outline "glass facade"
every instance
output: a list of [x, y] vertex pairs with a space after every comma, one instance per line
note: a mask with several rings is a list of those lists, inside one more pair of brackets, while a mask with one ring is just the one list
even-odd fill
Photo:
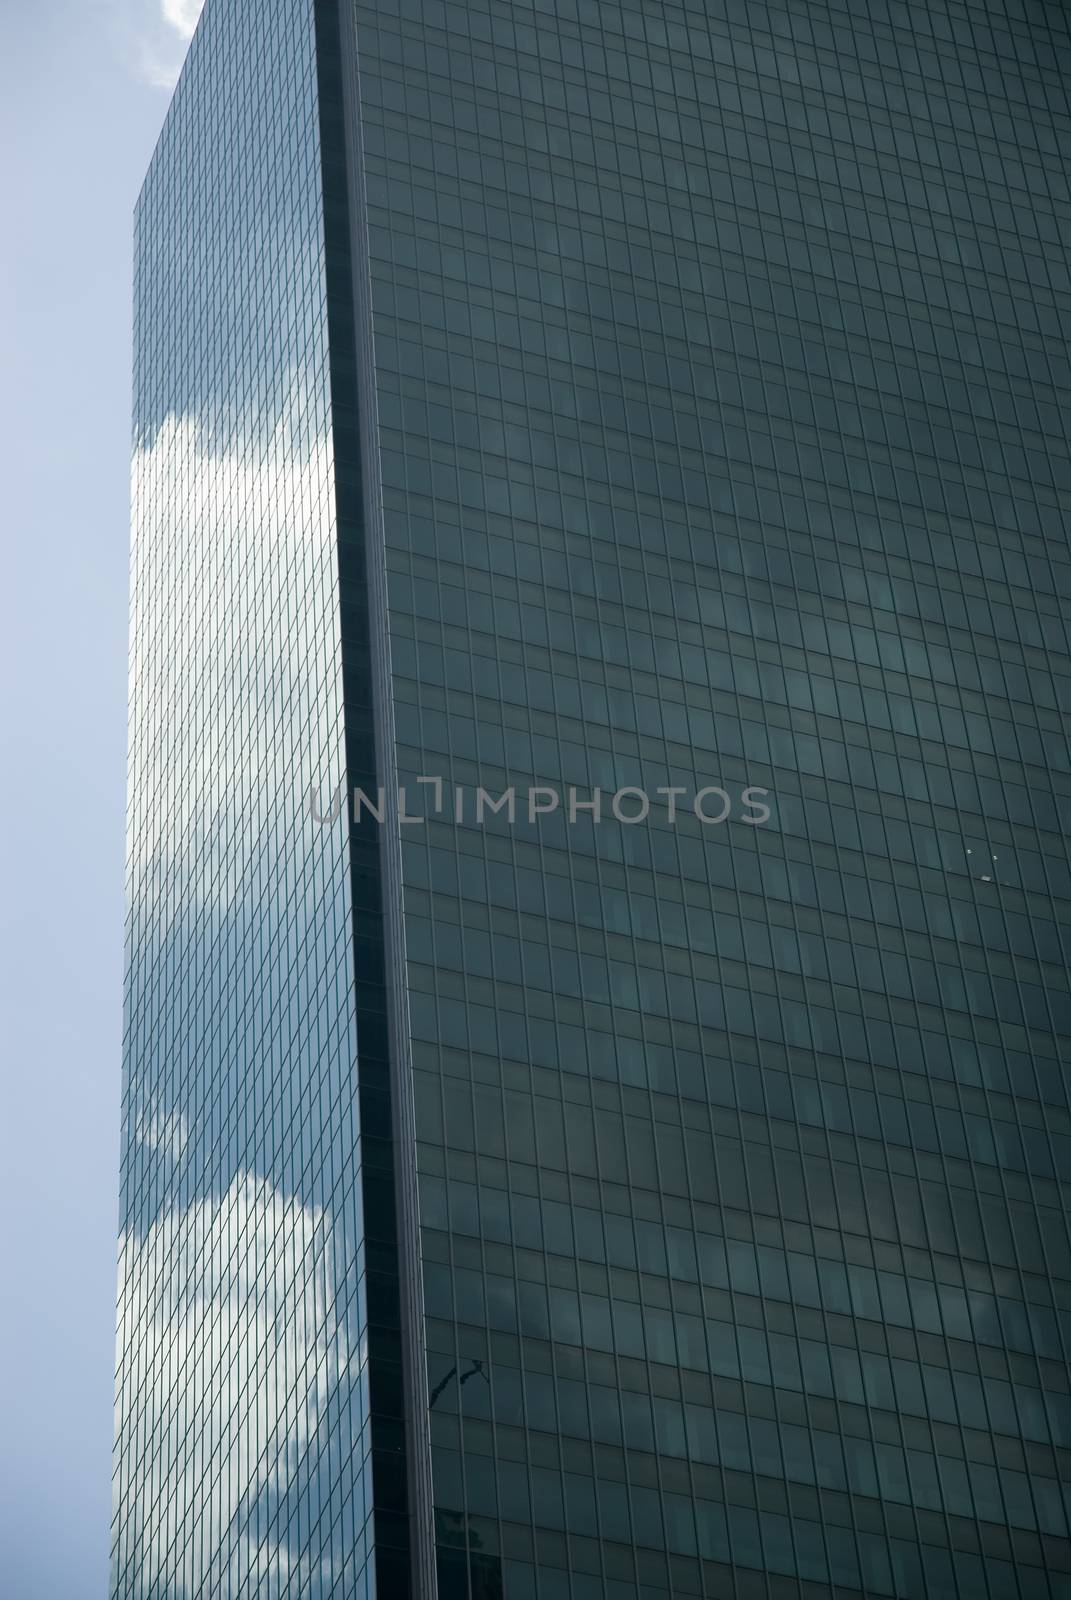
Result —
[[363, 1205], [348, 840], [336, 830], [310, 828], [302, 791], [329, 792], [345, 771], [336, 503], [313, 8], [287, 0], [207, 5], [138, 204], [136, 238], [129, 864], [119, 1305], [113, 1600], [360, 1595], [365, 1589], [370, 1448]]
[[[450, 1600], [1027, 1600], [1071, 1596], [1068, 1169], [1068, 594], [1071, 43], [1065, 7], [1045, 0], [645, 1], [209, 0], [138, 213], [131, 866], [115, 1597], [406, 1594]], [[770, 821], [709, 824], [657, 802], [644, 822], [473, 814], [472, 793], [532, 787], [769, 790]], [[444, 808], [416, 826], [322, 824], [303, 795], [440, 776]]]

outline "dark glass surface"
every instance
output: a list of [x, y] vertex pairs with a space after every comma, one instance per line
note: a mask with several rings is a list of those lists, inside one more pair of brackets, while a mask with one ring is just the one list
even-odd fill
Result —
[[500, 1580], [510, 1600], [678, 1595], [1031, 1597], [1068, 1593], [1067, 1478], [1066, 981], [1067, 610], [1068, 40], [1064, 8], [911, 4], [383, 4], [358, 5], [397, 738], [401, 769], [469, 786], [765, 785], [776, 797], [769, 826], [568, 825], [560, 812], [531, 826], [434, 824], [405, 834], [406, 934], [417, 1104], [436, 1503], [444, 1589], [454, 1595], [467, 1538], [474, 1595]]

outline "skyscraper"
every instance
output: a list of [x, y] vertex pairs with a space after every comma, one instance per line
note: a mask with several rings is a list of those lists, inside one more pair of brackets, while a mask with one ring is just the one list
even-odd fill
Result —
[[[850, 1600], [1031, 1600], [1070, 1595], [1067, 1170], [1067, 711], [1070, 36], [1057, 0], [208, 0], [137, 207], [128, 954], [113, 1600], [403, 1600]], [[536, 811], [476, 810], [477, 790], [542, 794]], [[752, 788], [768, 791], [769, 819], [737, 803]]]

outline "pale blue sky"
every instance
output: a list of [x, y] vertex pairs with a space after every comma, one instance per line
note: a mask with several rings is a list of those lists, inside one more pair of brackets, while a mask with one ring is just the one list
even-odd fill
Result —
[[4, 1600], [103, 1600], [107, 1592], [120, 1055], [125, 772], [131, 213], [201, 0], [0, 0], [0, 422], [4, 583], [0, 584], [0, 681], [3, 693], [2, 880], [0, 935], [3, 1100], [0, 1121], [4, 1283], [0, 1360], [5, 1396], [0, 1422], [0, 1597]]

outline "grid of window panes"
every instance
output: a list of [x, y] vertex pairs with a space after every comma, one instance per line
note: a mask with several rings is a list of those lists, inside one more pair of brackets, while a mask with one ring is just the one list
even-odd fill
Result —
[[347, 1600], [372, 1592], [367, 1559], [364, 1281], [354, 1074], [353, 946], [345, 830], [314, 823], [306, 793], [325, 811], [345, 769], [313, 15], [310, 0], [209, 0], [147, 178], [137, 212], [128, 935], [112, 1600], [262, 1600], [275, 1596]]
[[1022, 1600], [1071, 1594], [1071, 1550], [1061, 1486], [1069, 1466], [1067, 1160], [1067, 852], [1067, 503], [1069, 40], [1063, 5], [946, 0], [698, 0], [654, 6], [610, 0], [357, 0], [399, 757], [403, 770], [469, 786], [766, 785], [775, 796], [768, 826], [567, 824], [560, 811], [533, 826], [437, 822], [405, 833], [406, 906], [441, 1595], [543, 1600], [885, 1596]]

